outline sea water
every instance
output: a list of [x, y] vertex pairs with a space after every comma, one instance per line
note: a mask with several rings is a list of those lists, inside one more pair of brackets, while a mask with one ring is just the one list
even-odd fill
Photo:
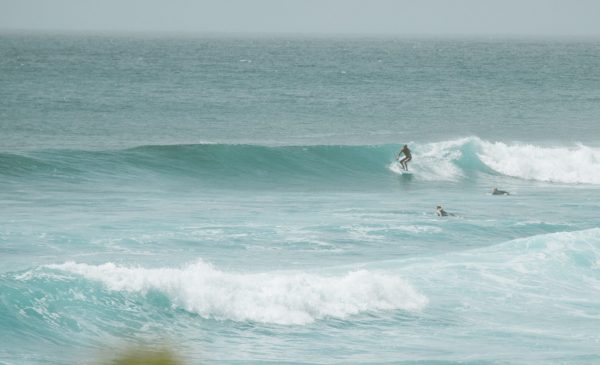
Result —
[[[600, 41], [587, 39], [429, 39], [82, 34], [0, 34], [0, 364], [98, 364], [126, 348], [167, 346], [187, 364], [364, 364], [599, 364], [600, 352]], [[403, 143], [412, 148], [411, 175], [402, 175], [395, 158]], [[436, 217], [435, 205], [441, 205], [454, 216]], [[491, 196], [493, 186], [511, 192], [508, 196]]]

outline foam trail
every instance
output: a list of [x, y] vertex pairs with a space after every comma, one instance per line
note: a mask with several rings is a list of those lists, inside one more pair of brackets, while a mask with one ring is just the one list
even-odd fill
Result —
[[252, 321], [281, 324], [306, 324], [325, 317], [343, 318], [361, 312], [400, 309], [410, 311], [421, 310], [427, 303], [427, 299], [399, 277], [363, 270], [353, 271], [341, 276], [325, 276], [303, 273], [269, 273], [247, 274], [223, 272], [200, 260], [196, 263], [180, 269], [165, 268], [153, 269], [120, 267], [110, 262], [99, 266], [71, 262], [47, 267], [81, 275], [88, 279], [102, 282], [109, 290], [145, 293], [151, 290], [157, 290], [168, 296], [174, 305], [208, 318], [227, 319], [237, 321]]

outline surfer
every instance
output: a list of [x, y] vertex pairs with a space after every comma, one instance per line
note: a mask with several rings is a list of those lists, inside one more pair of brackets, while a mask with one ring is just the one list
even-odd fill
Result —
[[408, 171], [407, 164], [412, 159], [411, 152], [406, 143], [398, 154], [398, 160], [400, 157], [400, 153], [404, 154], [405, 157], [401, 160], [399, 161], [402, 167], [405, 171]]
[[506, 191], [502, 190], [497, 189], [499, 188], [494, 187], [492, 191], [492, 195], [510, 195], [510, 193]]
[[454, 214], [446, 212], [443, 208], [442, 206], [438, 205], [436, 208], [436, 215], [442, 217], [450, 216], [454, 216]]

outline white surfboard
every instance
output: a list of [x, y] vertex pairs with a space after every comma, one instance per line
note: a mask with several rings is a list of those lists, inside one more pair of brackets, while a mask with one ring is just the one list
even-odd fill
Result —
[[404, 170], [401, 165], [398, 161], [393, 162], [389, 167], [392, 171], [401, 175], [404, 175], [411, 176], [414, 174], [410, 171]]

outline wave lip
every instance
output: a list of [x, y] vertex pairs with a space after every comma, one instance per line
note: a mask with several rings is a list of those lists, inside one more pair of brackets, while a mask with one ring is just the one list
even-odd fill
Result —
[[291, 324], [302, 325], [327, 317], [342, 318], [362, 312], [399, 309], [410, 311], [420, 311], [429, 300], [400, 277], [364, 270], [353, 271], [341, 276], [326, 276], [304, 273], [267, 273], [247, 274], [223, 272], [201, 260], [181, 269], [164, 268], [154, 269], [121, 267], [111, 263], [96, 266], [81, 263], [69, 262], [47, 267], [80, 275], [90, 280], [101, 281], [109, 290], [135, 292], [143, 294], [155, 290], [168, 296], [173, 305], [198, 314], [205, 318], [240, 321], [252, 321], [287, 325]]

